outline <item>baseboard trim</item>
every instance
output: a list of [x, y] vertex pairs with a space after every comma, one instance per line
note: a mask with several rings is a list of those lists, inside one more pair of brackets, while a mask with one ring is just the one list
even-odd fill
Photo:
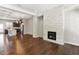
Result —
[[34, 36], [31, 34], [25, 34], [23, 35], [28, 35], [34, 38], [39, 38], [43, 39], [43, 37], [38, 36]]
[[65, 43], [70, 44], [75, 46], [79, 46], [79, 44], [74, 43], [70, 42], [66, 42], [65, 40]]
[[43, 37], [34, 37], [32, 38], [39, 39], [37, 38], [42, 39], [43, 39]]
[[45, 40], [47, 39], [42, 39], [53, 43], [55, 43], [59, 45], [64, 45], [64, 43], [60, 43], [52, 40], [47, 40], [49, 39]]
[[38, 38], [38, 36], [33, 36], [33, 38]]

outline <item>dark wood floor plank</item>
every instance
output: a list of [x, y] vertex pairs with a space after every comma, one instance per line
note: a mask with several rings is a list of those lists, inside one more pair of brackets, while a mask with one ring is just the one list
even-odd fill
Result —
[[19, 36], [7, 37], [9, 36], [5, 35], [2, 44], [3, 42], [3, 46], [0, 45], [0, 54], [3, 55], [70, 55], [74, 54], [72, 55], [79, 54], [79, 47], [78, 46], [68, 45], [70, 44], [65, 44], [64, 46], [53, 43], [46, 41], [41, 38], [34, 38], [30, 35], [24, 35], [23, 37]]

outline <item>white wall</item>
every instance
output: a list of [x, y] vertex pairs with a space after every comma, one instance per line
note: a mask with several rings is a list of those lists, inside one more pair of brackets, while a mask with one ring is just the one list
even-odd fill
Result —
[[[33, 33], [36, 33], [37, 32], [37, 37], [43, 37], [43, 17], [37, 17], [37, 27], [35, 28], [35, 30], [33, 29], [33, 21], [34, 19], [33, 18], [30, 18], [30, 19], [25, 19], [23, 21], [24, 22], [24, 34], [30, 34], [33, 35]], [[32, 31], [34, 30], [35, 32]], [[36, 28], [38, 29], [36, 30]], [[35, 24], [35, 23], [34, 24]], [[36, 25], [35, 25], [36, 26]]]
[[[63, 26], [64, 28], [63, 22], [64, 24], [63, 19], [64, 21], [63, 16], [64, 16], [63, 13], [63, 6], [58, 6], [60, 7], [56, 7], [49, 10], [44, 13], [44, 19], [43, 32], [43, 36], [44, 40], [48, 40], [48, 41], [53, 42], [60, 44], [64, 44], [64, 30]], [[50, 40], [47, 38], [47, 32], [50, 31], [55, 31], [57, 34], [57, 36], [56, 39], [57, 37], [56, 41], [52, 40]]]
[[23, 20], [24, 26], [24, 34], [27, 34], [27, 20], [25, 19]]
[[43, 37], [43, 16], [39, 16], [41, 17], [38, 17], [38, 30], [37, 33], [38, 31], [38, 36], [41, 37]]
[[[41, 16], [42, 17], [37, 17], [37, 25], [35, 25], [35, 21], [34, 20], [35, 30], [33, 28], [34, 26], [33, 25], [33, 21], [34, 19], [33, 18], [27, 19], [25, 19], [23, 20], [24, 24], [24, 34], [29, 34], [33, 35], [33, 33], [37, 33], [37, 37], [43, 37], [43, 17]], [[32, 31], [34, 30], [35, 32]], [[37, 31], [36, 29], [37, 27]]]
[[31, 18], [32, 19], [28, 19], [27, 27], [28, 31], [27, 29], [27, 34], [31, 34], [32, 36], [33, 32], [33, 19]]
[[33, 16], [33, 37], [36, 38], [38, 37], [38, 16]]
[[77, 45], [79, 46], [79, 11], [73, 10], [71, 11], [69, 11], [65, 12], [65, 29], [64, 38], [66, 43]]
[[31, 18], [29, 19], [25, 19], [23, 20], [24, 24], [24, 34], [31, 34], [32, 36], [33, 32], [33, 19]]

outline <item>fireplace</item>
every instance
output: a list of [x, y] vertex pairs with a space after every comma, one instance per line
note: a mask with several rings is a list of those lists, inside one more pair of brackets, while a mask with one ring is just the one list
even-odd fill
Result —
[[55, 40], [56, 40], [56, 32], [50, 31], [48, 31], [48, 39]]

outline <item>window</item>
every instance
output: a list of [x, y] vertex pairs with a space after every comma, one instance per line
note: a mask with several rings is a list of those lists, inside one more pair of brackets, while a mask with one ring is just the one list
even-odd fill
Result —
[[12, 22], [6, 22], [6, 26], [7, 28], [11, 28], [12, 26]]
[[3, 24], [0, 24], [0, 33], [2, 33], [4, 31], [3, 26]]

